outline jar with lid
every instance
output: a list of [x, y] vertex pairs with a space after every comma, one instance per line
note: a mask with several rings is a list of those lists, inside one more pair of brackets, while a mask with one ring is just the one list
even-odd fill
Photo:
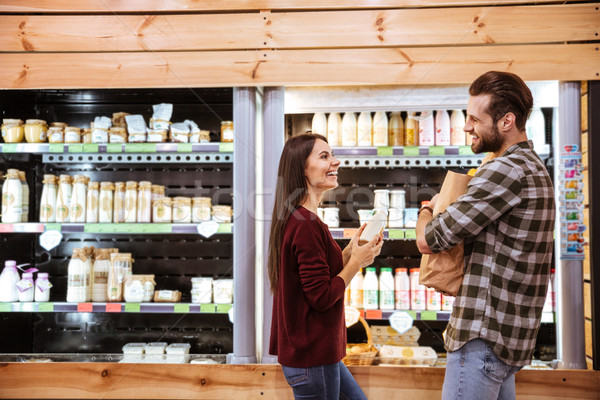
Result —
[[111, 253], [111, 249], [97, 249], [95, 255], [95, 259], [93, 263], [91, 276], [92, 278], [92, 283], [91, 300], [95, 302], [107, 302], [107, 288], [108, 276], [111, 263], [110, 259]]
[[193, 197], [192, 218], [192, 222], [197, 223], [199, 222], [210, 221], [211, 217], [211, 197]]
[[56, 222], [64, 223], [69, 221], [69, 208], [71, 200], [72, 194], [72, 182], [73, 180], [71, 176], [65, 174], [61, 174], [59, 178], [59, 184], [57, 197], [56, 204]]
[[5, 143], [19, 143], [23, 141], [24, 135], [24, 128], [23, 121], [19, 119], [3, 119], [3, 123], [1, 129], [2, 137]]
[[144, 298], [144, 278], [139, 275], [132, 275], [124, 281], [123, 290], [123, 297], [125, 302], [141, 303]]
[[221, 124], [221, 141], [224, 142], [233, 142], [234, 138], [234, 132], [233, 121], [222, 121]]
[[48, 128], [47, 136], [48, 134], [48, 142], [51, 143], [63, 143], [64, 141], [64, 132], [62, 128], [60, 127], [56, 127], [52, 126]]
[[151, 186], [152, 186], [151, 182], [147, 181], [141, 181], [139, 184], [137, 203], [137, 223], [151, 223], [152, 205], [151, 201], [152, 197]]
[[114, 203], [114, 208], [113, 221], [116, 223], [121, 223], [125, 222], [125, 208], [126, 190], [126, 186], [125, 182], [115, 182]]
[[30, 302], [34, 301], [34, 289], [33, 272], [24, 272], [20, 281], [16, 284], [18, 291], [18, 297], [20, 302]]
[[191, 223], [191, 198], [187, 197], [175, 197], [173, 200], [173, 204], [172, 217], [174, 223]]
[[192, 303], [197, 304], [204, 304], [212, 302], [212, 293], [213, 277], [191, 277], [192, 287], [191, 293], [192, 299]]
[[81, 130], [81, 142], [84, 143], [92, 143], [92, 129], [90, 128], [85, 128]]
[[86, 223], [97, 223], [99, 214], [99, 182], [89, 182], [88, 187], [86, 205]]
[[135, 223], [137, 220], [137, 209], [138, 195], [137, 182], [133, 181], [126, 181], [125, 208], [125, 223]]
[[48, 127], [46, 121], [38, 119], [27, 119], [24, 128], [25, 140], [29, 143], [41, 143], [46, 142], [47, 136]]
[[165, 186], [152, 184], [151, 189], [152, 195], [151, 197], [152, 202], [153, 200], [165, 197]]
[[18, 175], [19, 173], [19, 179], [21, 183], [22, 187], [22, 217], [21, 222], [28, 222], [29, 208], [29, 187], [27, 183], [25, 172], [19, 170]]
[[87, 257], [83, 249], [74, 249], [73, 254], [68, 265], [68, 277], [66, 302], [86, 302], [87, 288], [89, 285], [89, 273], [88, 275], [86, 265]]
[[373, 208], [376, 209], [380, 209], [387, 210], [390, 206], [390, 200], [389, 198], [390, 190], [386, 189], [376, 189], [378, 190], [374, 190], [374, 204]]
[[149, 274], [145, 275], [141, 275], [145, 278], [143, 282], [144, 292], [143, 300], [141, 301], [148, 302], [152, 301], [152, 299], [154, 295], [155, 287], [156, 283], [154, 279], [155, 275], [153, 274]]
[[98, 223], [112, 223], [113, 211], [113, 198], [114, 184], [111, 182], [101, 182], [100, 186], [99, 201], [99, 212]]
[[109, 142], [112, 143], [127, 143], [128, 139], [126, 128], [122, 127], [111, 127], [109, 130]]
[[3, 184], [2, 189], [2, 223], [19, 223], [22, 221], [23, 205], [23, 190], [19, 175], [19, 171], [16, 169], [8, 169], [7, 174], [7, 178]]
[[67, 143], [80, 143], [81, 141], [81, 129], [77, 127], [72, 127], [70, 126], [65, 128], [64, 138], [64, 142]]
[[168, 223], [172, 222], [172, 201], [169, 197], [164, 197], [153, 200], [153, 209], [152, 222], [157, 223]]
[[50, 174], [45, 174], [43, 181], [43, 187], [41, 196], [40, 207], [40, 222], [47, 223], [56, 221], [56, 203], [57, 199], [58, 177], [54, 175]]
[[233, 211], [231, 206], [221, 205], [214, 205], [212, 208], [213, 218], [212, 216], [213, 221], [220, 223], [232, 223], [232, 215]]
[[331, 228], [335, 228], [339, 227], [339, 208], [335, 207], [328, 207], [324, 209], [324, 217], [323, 221], [327, 226]]
[[71, 223], [85, 223], [86, 219], [86, 213], [87, 189], [87, 185], [89, 178], [83, 175], [74, 175], [74, 181], [73, 188], [69, 210], [69, 218]]
[[37, 280], [36, 278], [35, 283], [34, 302], [48, 302], [50, 299], [50, 289], [52, 286], [48, 278], [49, 273], [44, 273], [40, 272], [37, 276]]

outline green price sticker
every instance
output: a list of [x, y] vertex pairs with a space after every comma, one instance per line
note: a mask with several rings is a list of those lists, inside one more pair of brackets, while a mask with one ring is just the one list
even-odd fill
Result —
[[87, 143], [83, 145], [83, 152], [86, 153], [98, 153], [99, 149], [99, 145], [94, 143]]
[[70, 144], [68, 147], [68, 152], [71, 153], [82, 153], [83, 151], [84, 145], [82, 144]]
[[403, 155], [406, 156], [419, 156], [419, 147], [417, 146], [406, 146], [403, 148], [404, 152]]
[[465, 156], [474, 154], [471, 148], [471, 146], [459, 146], [459, 155]]
[[192, 144], [190, 143], [177, 143], [177, 152], [183, 152], [187, 153], [192, 152]]
[[234, 149], [233, 143], [225, 143], [221, 142], [220, 144], [219, 142], [219, 152], [232, 153]]
[[176, 303], [174, 306], [174, 313], [189, 313], [190, 309], [190, 305], [188, 304], [184, 304]]
[[53, 312], [54, 310], [54, 304], [49, 302], [42, 302], [44, 303], [39, 303], [38, 308], [39, 311], [42, 312]]
[[53, 143], [49, 144], [49, 153], [64, 153], [64, 144], [62, 143]]
[[84, 227], [84, 232], [87, 233], [115, 233], [115, 226], [121, 224], [119, 224], [97, 223], [99, 224], [85, 224]]
[[445, 147], [441, 146], [430, 146], [429, 149], [429, 155], [432, 156], [441, 156], [445, 155]]
[[106, 145], [106, 149], [107, 153], [121, 153], [123, 149], [123, 145], [120, 143], [110, 143]]
[[47, 223], [49, 224], [45, 224], [45, 231], [48, 231], [55, 230], [60, 232], [61, 230], [61, 224], [51, 223]]
[[125, 146], [125, 152], [128, 153], [151, 153], [156, 152], [156, 144], [154, 143], [126, 143]]
[[17, 144], [11, 143], [5, 143], [3, 144], [2, 145], [2, 153], [16, 153], [17, 151]]
[[417, 311], [409, 310], [404, 311], [409, 314], [415, 321], [416, 319]]
[[380, 156], [392, 156], [393, 154], [393, 147], [391, 146], [379, 146], [381, 147], [377, 147], [377, 155]]
[[414, 229], [406, 229], [405, 232], [405, 239], [416, 239], [416, 230]]
[[208, 304], [201, 304], [200, 307], [200, 312], [203, 313], [215, 313], [215, 304], [210, 303]]
[[437, 315], [436, 311], [421, 311], [420, 314], [421, 320], [423, 320], [432, 321], [437, 320]]
[[140, 232], [143, 233], [149, 233], [153, 234], [158, 233], [171, 233], [172, 231], [172, 225], [167, 223], [154, 223], [152, 224], [148, 223], [146, 224], [138, 224]]
[[0, 303], [0, 312], [11, 312], [12, 310], [12, 303]]
[[402, 229], [389, 229], [388, 232], [388, 238], [391, 239], [404, 239], [405, 237], [404, 230]]
[[217, 233], [232, 233], [232, 224], [230, 223], [220, 223], [219, 226]]
[[232, 304], [217, 304], [216, 307], [216, 313], [228, 313], [229, 311], [233, 306]]
[[141, 303], [125, 303], [125, 312], [140, 312], [141, 307], [140, 304]]

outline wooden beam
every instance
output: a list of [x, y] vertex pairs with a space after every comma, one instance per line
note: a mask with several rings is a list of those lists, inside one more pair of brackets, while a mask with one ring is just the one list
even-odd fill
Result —
[[584, 4], [461, 8], [446, 9], [442, 14], [438, 8], [393, 10], [254, 13], [201, 14], [191, 15], [75, 15], [67, 16], [11, 15], [3, 16], [0, 26], [0, 51], [17, 52], [159, 51], [196, 50], [332, 48], [478, 44], [555, 43], [596, 40], [600, 27], [600, 2]]
[[[226, 10], [238, 11], [243, 10], [341, 9], [352, 9], [363, 8], [372, 9], [383, 8], [468, 6], [520, 4], [532, 3], [531, 0], [391, 0], [336, 0], [332, 1], [312, 0], [207, 0], [200, 1], [192, 0], [172, 0], [168, 1], [160, 0], [76, 0], [0, 0], [0, 12], [13, 13], [79, 13], [84, 12], [107, 13], [136, 12], [140, 13], [159, 12], [221, 11]], [[550, 3], [565, 3], [565, 1], [549, 0], [536, 0], [535, 4]]]
[[545, 80], [587, 80], [600, 79], [600, 52], [597, 44], [575, 44], [567, 45], [493, 46], [360, 49], [196, 52], [89, 53], [0, 53], [0, 86], [7, 89], [62, 88], [106, 88], [264, 86], [317, 85], [366, 85], [468, 83], [487, 70], [502, 70], [517, 73], [526, 81]]

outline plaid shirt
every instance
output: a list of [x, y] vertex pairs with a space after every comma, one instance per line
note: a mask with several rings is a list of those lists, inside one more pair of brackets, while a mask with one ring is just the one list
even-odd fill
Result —
[[446, 333], [445, 348], [449, 351], [456, 351], [472, 339], [480, 338], [493, 348], [496, 355], [509, 365], [522, 366], [529, 364], [532, 358], [549, 280], [553, 251], [553, 236], [555, 217], [554, 193], [551, 179], [544, 165], [533, 150], [531, 140], [513, 145], [500, 157], [490, 160], [479, 168], [467, 188], [467, 192], [427, 224], [425, 231], [426, 241], [433, 252], [450, 249], [465, 239], [465, 272], [463, 281], [456, 298]]

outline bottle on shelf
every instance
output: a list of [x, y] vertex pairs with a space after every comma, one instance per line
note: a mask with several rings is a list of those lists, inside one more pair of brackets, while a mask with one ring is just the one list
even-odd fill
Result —
[[350, 286], [351, 288], [350, 301], [350, 305], [357, 308], [362, 308], [364, 304], [364, 295], [363, 297], [364, 291], [363, 289], [364, 285], [364, 279], [362, 269], [352, 278]]
[[395, 283], [395, 309], [400, 310], [408, 310], [411, 308], [410, 299], [410, 281], [407, 268], [396, 268]]
[[411, 268], [410, 271], [411, 309], [414, 310], [426, 310], [426, 289], [424, 285], [419, 284], [419, 278], [420, 268]]
[[539, 107], [534, 107], [531, 112], [526, 124], [526, 130], [528, 139], [532, 141], [535, 152], [540, 152], [545, 150], [546, 144], [545, 121], [544, 115]]
[[51, 174], [44, 175], [42, 192], [40, 202], [40, 222], [47, 223], [56, 222], [56, 207], [58, 184], [58, 177]]
[[388, 121], [386, 113], [382, 111], [378, 111], [374, 113], [373, 122], [373, 146], [389, 146], [388, 137]]
[[393, 310], [395, 306], [394, 285], [394, 278], [392, 274], [392, 268], [384, 267], [381, 270], [379, 277], [379, 309], [384, 310]]
[[372, 120], [370, 112], [362, 111], [359, 115], [357, 123], [357, 140], [358, 146], [373, 146], [372, 133]]
[[83, 175], [75, 175], [72, 194], [69, 209], [69, 218], [71, 223], [85, 223], [86, 219], [86, 215], [87, 187], [87, 182], [90, 179]]
[[345, 112], [342, 121], [342, 146], [349, 147], [353, 147], [357, 145], [357, 123], [355, 115], [353, 112]]
[[449, 146], [451, 142], [450, 133], [450, 118], [446, 110], [437, 110], [435, 113], [435, 146]]
[[4, 268], [0, 276], [0, 302], [14, 302], [18, 301], [19, 297], [18, 293], [17, 284], [21, 279], [16, 265], [16, 261], [12, 260], [6, 260]]
[[25, 272], [22, 274], [22, 278], [16, 285], [18, 289], [18, 298], [20, 302], [30, 302], [34, 301], [34, 289], [33, 272]]
[[148, 180], [139, 182], [137, 210], [137, 223], [147, 223], [151, 222], [151, 201], [152, 195], [151, 188], [152, 184]]
[[86, 223], [97, 223], [99, 216], [99, 189], [100, 185], [99, 182], [89, 182], [88, 187], [86, 203]]
[[24, 171], [19, 171], [19, 179], [21, 183], [22, 189], [22, 217], [21, 222], [28, 223], [29, 215], [29, 187], [26, 180], [26, 176]]
[[414, 112], [409, 112], [405, 122], [405, 133], [404, 146], [417, 146], [419, 143], [419, 137], [418, 139], [419, 131], [419, 122], [414, 118], [415, 114]]
[[67, 288], [66, 302], [85, 302], [87, 297], [87, 288], [89, 285], [89, 275], [87, 274], [85, 262], [87, 259], [83, 249], [74, 249], [73, 253], [68, 265]]
[[441, 293], [432, 288], [426, 288], [426, 296], [427, 302], [426, 309], [429, 310], [433, 311], [437, 311], [441, 310], [442, 300]]
[[101, 182], [100, 186], [99, 201], [99, 210], [98, 223], [112, 223], [113, 211], [113, 200], [114, 184], [111, 182]]
[[450, 142], [452, 146], [462, 146], [466, 145], [466, 139], [468, 135], [464, 132], [465, 118], [462, 110], [456, 109], [452, 111], [450, 119], [450, 130], [451, 128], [450, 137]]
[[126, 189], [125, 182], [115, 182], [115, 189], [113, 203], [114, 208], [113, 211], [113, 221], [116, 223], [121, 223], [125, 222], [125, 207]]
[[127, 181], [126, 184], [125, 207], [125, 223], [135, 223], [137, 220], [137, 214], [138, 192], [138, 183], [135, 181]]
[[428, 111], [423, 111], [420, 113], [419, 126], [419, 135], [418, 133], [419, 141], [418, 140], [419, 146], [433, 146], [435, 143], [435, 137], [434, 120], [432, 112]]
[[327, 118], [325, 114], [326, 113], [318, 112], [313, 115], [312, 124], [311, 129], [312, 127], [312, 133], [321, 135], [325, 137], [327, 137]]
[[19, 171], [16, 169], [7, 169], [7, 178], [4, 182], [2, 188], [2, 223], [18, 223], [22, 222], [23, 204], [23, 190], [19, 175]]
[[379, 304], [378, 299], [378, 289], [379, 285], [378, 278], [376, 272], [376, 268], [372, 267], [368, 267], [365, 274], [364, 278], [363, 287], [363, 308], [367, 310], [377, 309]]
[[50, 289], [52, 285], [49, 281], [48, 277], [48, 273], [39, 272], [35, 281], [35, 285], [34, 302], [48, 302], [50, 299]]
[[69, 222], [69, 210], [72, 194], [72, 177], [64, 174], [59, 176], [59, 184], [57, 197], [56, 204], [56, 222], [63, 223]]
[[388, 140], [390, 146], [404, 146], [404, 122], [400, 112], [392, 112], [388, 125]]
[[442, 294], [442, 301], [441, 310], [444, 311], [452, 311], [452, 309], [455, 298], [454, 296], [450, 296]]
[[341, 138], [342, 130], [342, 120], [340, 114], [336, 112], [332, 112], [329, 116], [327, 122], [327, 134], [328, 144], [332, 147], [336, 147], [342, 144]]

